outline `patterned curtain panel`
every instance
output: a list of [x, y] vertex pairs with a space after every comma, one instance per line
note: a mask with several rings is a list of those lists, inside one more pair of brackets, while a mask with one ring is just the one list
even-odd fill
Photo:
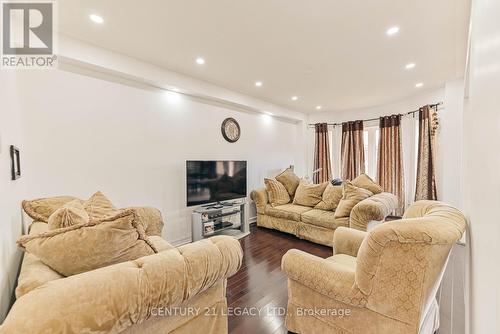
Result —
[[331, 180], [332, 175], [330, 158], [329, 141], [328, 127], [327, 123], [319, 123], [315, 125], [315, 148], [314, 171], [320, 168], [322, 169], [313, 176], [314, 183], [320, 183], [325, 182]]
[[393, 115], [380, 118], [380, 127], [379, 146], [378, 157], [377, 182], [382, 186], [385, 191], [395, 194], [398, 199], [398, 206], [394, 213], [400, 216], [404, 213], [405, 201], [404, 173], [402, 147], [401, 128], [401, 115]]
[[352, 180], [360, 174], [365, 172], [364, 138], [363, 135], [363, 121], [354, 121], [350, 122], [342, 123], [341, 161], [342, 168], [341, 175], [344, 180]]
[[418, 149], [417, 174], [416, 181], [415, 201], [422, 200], [437, 200], [437, 193], [435, 175], [435, 136], [437, 128], [437, 107], [432, 108], [427, 105], [419, 109], [419, 126]]

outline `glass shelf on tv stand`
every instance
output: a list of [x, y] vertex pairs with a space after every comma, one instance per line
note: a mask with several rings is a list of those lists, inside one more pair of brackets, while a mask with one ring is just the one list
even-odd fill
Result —
[[[193, 217], [193, 240], [199, 240], [203, 238], [208, 238], [217, 235], [228, 235], [239, 239], [244, 236], [249, 234], [248, 229], [246, 201], [244, 199], [231, 202], [225, 202], [223, 206], [219, 205], [216, 206], [212, 205], [201, 206], [194, 210]], [[230, 216], [239, 215], [240, 217], [239, 221], [234, 222], [231, 221]], [[217, 228], [216, 225], [219, 225], [223, 222], [224, 222], [232, 225], [229, 225]]]

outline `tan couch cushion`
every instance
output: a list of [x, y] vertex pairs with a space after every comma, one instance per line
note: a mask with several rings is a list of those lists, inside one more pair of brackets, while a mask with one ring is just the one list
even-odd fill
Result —
[[116, 215], [119, 211], [111, 202], [102, 192], [98, 191], [91, 196], [88, 200], [83, 203], [83, 205], [88, 214], [91, 219], [99, 219]]
[[134, 210], [126, 210], [113, 217], [109, 217], [98, 220], [93, 220], [85, 224], [81, 224], [49, 231], [39, 234], [22, 236], [18, 241], [19, 246], [38, 257], [44, 263], [62, 275], [69, 276], [95, 269], [153, 254], [157, 252], [152, 243], [148, 240], [143, 228]]
[[291, 168], [287, 168], [286, 170], [281, 173], [277, 176], [276, 175], [276, 180], [283, 184], [289, 194], [289, 195], [293, 197], [298, 186], [300, 182], [300, 178], [295, 174]]
[[[50, 281], [64, 277], [43, 263], [39, 258], [32, 254], [26, 253], [24, 255], [19, 275], [15, 294], [17, 299], [36, 288]], [[45, 232], [49, 229], [47, 223], [35, 221], [29, 227], [29, 234], [37, 234]]]
[[269, 205], [266, 208], [265, 213], [268, 215], [273, 217], [286, 219], [296, 221], [301, 221], [301, 214], [310, 210], [312, 208], [304, 206], [292, 204], [286, 204], [281, 206], [273, 207]]
[[362, 188], [363, 188], [370, 191], [374, 194], [378, 194], [382, 192], [383, 192], [383, 188], [369, 177], [367, 174], [362, 173], [352, 181], [352, 184], [357, 187]]
[[148, 236], [149, 241], [150, 241], [157, 251], [160, 252], [176, 248], [173, 246], [164, 239], [159, 236]]
[[30, 217], [36, 221], [39, 221], [47, 223], [50, 216], [58, 209], [64, 205], [76, 199], [76, 197], [68, 196], [56, 196], [58, 197], [42, 198], [31, 200], [25, 200], [21, 203], [24, 210]]
[[296, 191], [293, 203], [296, 204], [306, 206], [313, 207], [319, 203], [322, 199], [322, 195], [329, 182], [325, 182], [320, 184], [309, 184], [303, 181], [301, 181]]
[[51, 230], [70, 226], [79, 224], [83, 224], [89, 222], [89, 216], [85, 210], [80, 200], [76, 199], [68, 203], [67, 203], [57, 210], [49, 217], [48, 222], [48, 226]]
[[334, 229], [340, 226], [348, 226], [348, 219], [341, 218], [337, 219], [334, 216], [334, 211], [328, 211], [317, 209], [313, 209], [306, 212], [301, 215], [301, 221], [305, 223], [330, 229]]
[[135, 210], [137, 214], [139, 219], [143, 225], [145, 231], [148, 236], [162, 236], [162, 231], [164, 224], [163, 219], [161, 213], [158, 209], [151, 207], [130, 207], [122, 210], [132, 209]]
[[268, 193], [269, 201], [272, 207], [277, 206], [289, 203], [290, 201], [290, 197], [284, 185], [276, 180], [266, 178], [265, 180], [266, 189]]
[[369, 197], [373, 196], [372, 192], [368, 190], [363, 188], [359, 188], [353, 185], [350, 181], [346, 181], [343, 185], [343, 197], [338, 206], [335, 212], [335, 218], [345, 217], [349, 217], [351, 211], [356, 204]]
[[335, 211], [339, 203], [343, 196], [343, 186], [333, 186], [330, 182], [326, 188], [322, 195], [322, 199], [315, 207], [315, 209], [327, 210], [331, 210]]
[[327, 261], [328, 260], [342, 266], [347, 270], [351, 271], [355, 271], [356, 269], [356, 262], [357, 258], [356, 257], [344, 254], [337, 254], [335, 255], [327, 258]]

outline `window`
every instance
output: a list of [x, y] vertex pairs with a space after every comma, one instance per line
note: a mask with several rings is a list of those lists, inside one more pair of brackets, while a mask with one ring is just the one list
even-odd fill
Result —
[[380, 133], [378, 126], [373, 126], [369, 127], [366, 127], [363, 134], [364, 138], [364, 143], [365, 165], [365, 171], [372, 179], [376, 180], [377, 176], [377, 169], [379, 138]]

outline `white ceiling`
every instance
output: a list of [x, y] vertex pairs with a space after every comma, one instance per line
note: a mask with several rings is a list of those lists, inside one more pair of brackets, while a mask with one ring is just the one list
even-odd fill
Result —
[[[465, 65], [469, 0], [380, 0], [376, 1], [348, 0], [152, 0], [145, 1], [129, 0], [60, 0], [58, 4], [59, 31], [74, 38], [243, 93], [295, 110], [309, 113], [316, 112], [315, 105], [323, 105], [322, 111], [367, 107], [396, 101], [443, 85], [446, 80], [463, 76]], [[104, 17], [104, 24], [98, 26], [87, 18], [93, 13]], [[399, 34], [389, 37], [384, 32], [393, 25], [401, 26]], [[405, 63], [416, 62], [416, 67], [410, 71], [404, 69]], [[196, 64], [195, 59], [200, 56], [207, 61], [202, 67]], [[264, 85], [258, 89], [253, 83], [259, 79]], [[423, 88], [415, 88], [416, 82], [424, 82]], [[293, 95], [300, 97], [297, 101], [290, 100]]]

